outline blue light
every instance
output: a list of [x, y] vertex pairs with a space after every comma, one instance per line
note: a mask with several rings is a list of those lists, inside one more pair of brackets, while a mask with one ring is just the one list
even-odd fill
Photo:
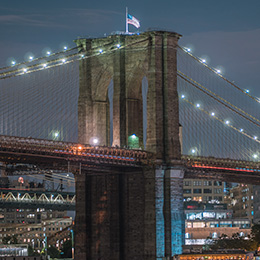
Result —
[[100, 48], [99, 53], [103, 53], [103, 50], [101, 49]]

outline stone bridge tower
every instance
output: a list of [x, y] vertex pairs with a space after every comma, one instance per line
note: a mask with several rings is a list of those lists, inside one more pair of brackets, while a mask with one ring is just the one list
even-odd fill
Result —
[[[181, 253], [181, 249], [184, 239], [184, 223], [182, 189], [183, 170], [180, 164], [179, 119], [177, 85], [177, 46], [180, 35], [172, 32], [158, 31], [153, 31], [135, 35], [113, 35], [105, 38], [76, 40], [80, 53], [84, 56], [80, 63], [80, 87], [78, 105], [79, 129], [79, 143], [90, 143], [92, 137], [99, 137], [100, 145], [126, 147], [130, 146], [130, 137], [139, 138], [139, 146], [155, 154], [155, 161], [153, 166], [134, 169], [118, 168], [112, 167], [104, 172], [101, 165], [99, 171], [86, 170], [76, 175], [76, 190], [77, 194], [75, 244], [75, 260], [151, 260], [168, 259], [176, 253]], [[145, 102], [142, 96], [144, 85], [148, 86], [147, 97]], [[108, 90], [109, 85], [113, 90], [113, 99], [109, 98]], [[144, 105], [147, 101], [147, 113], [143, 112]], [[148, 129], [144, 135], [144, 130], [146, 124]], [[147, 118], [147, 123], [143, 123], [143, 118]]]

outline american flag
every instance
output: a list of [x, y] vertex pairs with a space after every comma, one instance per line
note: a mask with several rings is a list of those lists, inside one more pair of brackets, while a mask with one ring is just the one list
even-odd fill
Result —
[[133, 16], [129, 14], [127, 14], [127, 23], [130, 24], [134, 25], [137, 29], [138, 28], [140, 27], [140, 21]]

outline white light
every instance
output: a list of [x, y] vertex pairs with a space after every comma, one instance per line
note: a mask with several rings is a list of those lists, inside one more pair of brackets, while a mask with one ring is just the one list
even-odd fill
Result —
[[230, 122], [229, 120], [226, 120], [225, 123], [226, 124], [228, 125]]
[[59, 135], [58, 131], [57, 133], [56, 131], [54, 134], [55, 137], [58, 137]]
[[62, 59], [62, 62], [65, 63], [67, 61], [64, 59]]
[[206, 60], [204, 59], [201, 60], [202, 63], [206, 63]]
[[190, 151], [194, 154], [196, 151], [197, 150], [193, 149]]
[[254, 136], [254, 139], [257, 140], [259, 138], [256, 136]]
[[83, 55], [82, 53], [81, 58], [84, 58], [84, 54]]
[[185, 95], [182, 95], [181, 98], [184, 99], [185, 97]]
[[190, 52], [192, 50], [190, 48], [186, 48], [187, 52]]
[[122, 46], [119, 44], [117, 44], [117, 48], [120, 48]]
[[257, 159], [256, 158], [259, 156], [257, 154], [253, 154], [253, 158]]
[[98, 138], [94, 138], [93, 141], [94, 146], [95, 145], [98, 144], [99, 141]]
[[33, 60], [33, 56], [30, 56], [29, 59], [32, 60]]
[[241, 128], [240, 131], [241, 132], [245, 131]]
[[44, 65], [43, 63], [43, 67], [46, 68], [47, 66], [46, 62]]
[[200, 106], [200, 104], [196, 104], [196, 107], [199, 108]]
[[67, 50], [67, 46], [64, 46], [64, 50]]
[[212, 111], [211, 116], [215, 116], [215, 113], [213, 112]]
[[47, 51], [46, 54], [49, 55], [52, 53], [49, 51]]
[[221, 72], [221, 70], [217, 69], [216, 71], [219, 75]]
[[11, 64], [14, 65], [16, 64], [16, 61], [12, 61]]
[[27, 69], [25, 68], [22, 70], [25, 72], [27, 72]]
[[248, 93], [250, 92], [249, 89], [246, 89], [245, 92]]
[[131, 138], [136, 139], [137, 138], [135, 134], [131, 135]]
[[100, 48], [99, 53], [102, 53], [104, 51], [101, 49]]

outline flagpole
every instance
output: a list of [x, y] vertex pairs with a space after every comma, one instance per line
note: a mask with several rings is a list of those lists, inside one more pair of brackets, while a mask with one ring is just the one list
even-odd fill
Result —
[[126, 6], [126, 34], [128, 34], [128, 24], [127, 20], [128, 14], [128, 8]]

